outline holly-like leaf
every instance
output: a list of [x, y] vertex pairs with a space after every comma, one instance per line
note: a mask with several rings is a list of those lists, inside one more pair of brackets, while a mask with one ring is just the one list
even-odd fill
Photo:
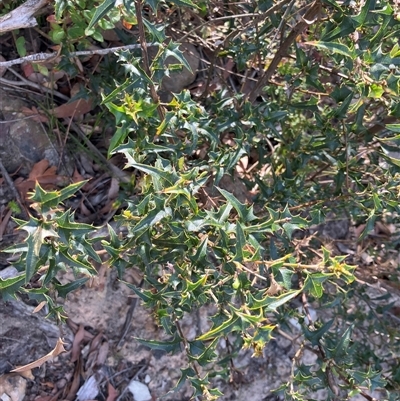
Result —
[[209, 340], [227, 333], [231, 332], [234, 327], [239, 319], [239, 316], [238, 316], [234, 314], [228, 319], [220, 325], [219, 326], [214, 328], [200, 336], [195, 340], [201, 341], [204, 341]]
[[218, 190], [235, 209], [240, 217], [240, 221], [244, 223], [252, 221], [257, 219], [253, 212], [253, 208], [252, 206], [248, 207], [240, 202], [239, 201], [234, 195], [227, 191], [221, 188], [217, 188]]
[[112, 10], [115, 6], [115, 0], [105, 0], [100, 6], [96, 6], [96, 10], [88, 26], [85, 31], [88, 36], [90, 35], [90, 31], [93, 26], [101, 19], [106, 16], [108, 12]]
[[136, 340], [140, 343], [154, 350], [161, 350], [167, 352], [165, 353], [170, 353], [178, 352], [181, 350], [181, 346], [182, 340], [177, 334], [171, 341], [167, 341], [147, 340], [135, 337]]
[[323, 285], [322, 285], [327, 279], [333, 275], [334, 274], [322, 273], [314, 273], [308, 275], [305, 281], [303, 290], [304, 289], [305, 291], [309, 291], [311, 295], [317, 298], [320, 298], [323, 294]]
[[67, 294], [73, 291], [74, 291], [84, 285], [88, 280], [88, 278], [82, 278], [73, 281], [69, 283], [63, 285], [55, 284], [55, 287], [57, 291], [59, 296], [63, 298], [66, 298]]
[[269, 311], [275, 311], [280, 306], [286, 303], [301, 293], [301, 290], [292, 290], [275, 297], [273, 296], [267, 296], [259, 300], [250, 295], [251, 300], [250, 309], [252, 310], [261, 308], [265, 308]]
[[0, 278], [0, 293], [4, 301], [8, 301], [16, 298], [15, 294], [20, 287], [25, 283], [25, 273], [21, 273], [16, 276], [5, 279]]

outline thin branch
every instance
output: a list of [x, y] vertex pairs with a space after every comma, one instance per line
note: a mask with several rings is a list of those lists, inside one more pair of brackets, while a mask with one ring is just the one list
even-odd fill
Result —
[[286, 55], [288, 50], [299, 34], [307, 27], [317, 20], [318, 16], [320, 12], [321, 6], [320, 0], [315, 0], [311, 5], [303, 17], [302, 20], [295, 25], [275, 55], [268, 68], [259, 80], [257, 84], [253, 90], [248, 96], [250, 102], [254, 102], [259, 95], [267, 84], [271, 78], [283, 57]]
[[70, 100], [70, 98], [63, 94], [51, 88], [48, 88], [44, 86], [34, 82], [28, 80], [19, 74], [15, 71], [13, 69], [9, 68], [10, 72], [11, 72], [21, 80], [19, 81], [13, 81], [0, 77], [0, 83], [11, 86], [11, 87], [20, 86], [28, 86], [36, 89], [40, 91], [41, 92], [47, 93], [57, 97], [63, 100], [68, 101]]
[[[103, 55], [119, 51], [126, 50], [140, 49], [143, 46], [140, 44], [134, 44], [128, 45], [104, 49], [87, 50], [81, 51], [72, 52], [67, 55], [62, 55], [57, 52], [47, 53], [38, 53], [19, 58], [4, 62], [0, 62], [0, 68], [8, 68], [14, 65], [21, 64], [26, 61], [34, 63], [41, 63], [50, 61], [58, 57], [72, 57], [92, 55], [98, 54]], [[146, 43], [146, 47], [153, 47], [158, 46], [158, 44]]]
[[181, 43], [189, 36], [195, 32], [199, 30], [205, 26], [219, 21], [233, 19], [238, 18], [251, 17], [255, 17], [255, 21], [252, 21], [252, 23], [257, 22], [263, 20], [276, 11], [280, 9], [291, 0], [282, 0], [282, 1], [273, 6], [269, 9], [263, 13], [254, 13], [242, 14], [226, 16], [218, 17], [207, 21], [197, 26], [182, 37], [180, 39]]
[[[140, 45], [142, 50], [143, 56], [143, 60], [144, 68], [145, 72], [151, 81], [151, 75], [152, 76], [150, 68], [148, 50], [148, 45], [146, 42], [145, 28], [142, 16], [142, 7], [143, 5], [142, 0], [136, 0], [135, 3], [135, 8], [138, 28], [139, 30], [139, 35]], [[165, 117], [165, 112], [164, 107], [160, 104], [160, 100], [155, 87], [154, 83], [152, 81], [149, 84], [150, 94], [155, 104], [157, 104], [157, 111], [159, 115], [161, 121], [163, 121]]]

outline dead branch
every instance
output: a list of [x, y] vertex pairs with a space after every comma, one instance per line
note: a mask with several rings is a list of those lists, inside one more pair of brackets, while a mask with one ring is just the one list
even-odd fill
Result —
[[[51, 61], [62, 55], [57, 52], [50, 53], [38, 53], [19, 58], [3, 62], [0, 62], [0, 68], [8, 68], [14, 65], [21, 64], [24, 62], [41, 63]], [[79, 51], [69, 53], [67, 57], [74, 57], [81, 56], [92, 55], [96, 54], [103, 55], [111, 53], [122, 50], [129, 50], [141, 48], [141, 44], [131, 44], [133, 45], [128, 45], [110, 48], [104, 49], [99, 49]], [[146, 45], [147, 47], [158, 46], [158, 44], [147, 43]]]
[[11, 31], [16, 29], [33, 27], [37, 25], [37, 21], [33, 16], [36, 12], [47, 4], [50, 0], [27, 0], [25, 3], [3, 16], [0, 17], [0, 33]]

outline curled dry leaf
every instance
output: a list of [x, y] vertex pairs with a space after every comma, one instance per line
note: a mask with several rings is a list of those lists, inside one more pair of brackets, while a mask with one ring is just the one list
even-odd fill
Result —
[[43, 159], [35, 164], [32, 169], [28, 177], [29, 180], [33, 180], [34, 181], [45, 174], [45, 172], [47, 176], [51, 171], [51, 174], [54, 174], [55, 172], [54, 168], [52, 167], [49, 168], [49, 162], [47, 159]]
[[54, 166], [49, 166], [49, 160], [43, 159], [34, 165], [27, 179], [17, 178], [14, 183], [16, 187], [19, 191], [23, 199], [27, 199], [27, 193], [35, 188], [35, 183], [38, 183], [46, 190], [52, 189], [57, 186], [63, 186], [68, 185], [69, 181], [68, 177], [63, 176], [57, 174], [57, 168]]
[[53, 113], [55, 117], [60, 118], [74, 117], [81, 116], [89, 112], [93, 109], [93, 105], [92, 101], [83, 99], [79, 99], [68, 103], [64, 104], [53, 109]]
[[60, 354], [66, 351], [64, 347], [64, 343], [61, 338], [59, 338], [55, 347], [51, 352], [35, 361], [26, 365], [17, 368], [11, 371], [16, 373], [29, 371], [37, 367], [39, 367], [46, 362], [52, 360]]
[[265, 294], [270, 296], [274, 296], [282, 291], [282, 286], [278, 284], [274, 278], [274, 277], [271, 273], [270, 277], [271, 283], [270, 281], [270, 286], [266, 292], [265, 293]]
[[108, 381], [107, 385], [108, 395], [106, 401], [116, 401], [117, 397], [118, 398], [119, 393]]
[[38, 313], [47, 303], [47, 301], [44, 301], [40, 302], [38, 306], [34, 309], [32, 313]]
[[71, 362], [76, 362], [78, 359], [81, 351], [80, 346], [85, 336], [85, 330], [83, 324], [79, 325], [79, 328], [74, 337], [71, 354]]

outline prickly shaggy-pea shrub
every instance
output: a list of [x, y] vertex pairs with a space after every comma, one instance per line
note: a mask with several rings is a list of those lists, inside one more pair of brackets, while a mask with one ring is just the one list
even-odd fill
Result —
[[[111, 226], [101, 244], [122, 280], [125, 270], [134, 267], [142, 270], [143, 286], [129, 285], [144, 304], [153, 310], [157, 321], [171, 339], [165, 342], [140, 339], [147, 346], [171, 352], [184, 349], [189, 361], [176, 388], [188, 379], [194, 389], [193, 395], [215, 400], [221, 393], [210, 385], [210, 377], [229, 377], [230, 360], [241, 348], [250, 348], [258, 358], [278, 328], [288, 328], [289, 319], [295, 318], [301, 326], [303, 341], [301, 347], [309, 347], [318, 357], [315, 367], [305, 366], [298, 355], [294, 358], [291, 378], [276, 391], [289, 400], [310, 400], [314, 391], [325, 388], [329, 400], [345, 399], [358, 394], [371, 401], [370, 392], [379, 389], [384, 400], [396, 400], [400, 391], [398, 357], [399, 332], [375, 317], [383, 313], [356, 277], [356, 264], [328, 249], [313, 233], [329, 216], [366, 225], [358, 240], [365, 238], [376, 222], [384, 218], [398, 224], [400, 181], [398, 151], [400, 125], [395, 123], [399, 115], [399, 10], [390, 1], [369, 1], [353, 3], [323, 0], [310, 3], [265, 1], [230, 4], [206, 1], [195, 4], [190, 1], [126, 1], [116, 7], [113, 0], [105, 0], [87, 19], [86, 33], [98, 41], [97, 27], [114, 21], [116, 13], [137, 27], [141, 52], [120, 51], [115, 58], [119, 74], [112, 83], [106, 76], [101, 104], [115, 117], [115, 127], [108, 154], [123, 154], [136, 180], [115, 219], [126, 231], [119, 236]], [[21, 291], [39, 300], [47, 300], [52, 315], [62, 318], [62, 311], [54, 300], [81, 286], [95, 271], [91, 263], [99, 258], [94, 249], [93, 227], [74, 221], [74, 214], [60, 209], [59, 204], [75, 193], [82, 184], [75, 184], [59, 191], [45, 192], [38, 185], [32, 198], [39, 216], [18, 223], [29, 235], [26, 242], [9, 250], [22, 255], [15, 265], [21, 274], [9, 280], [0, 280], [0, 288], [5, 299]], [[209, 61], [208, 78], [218, 77], [214, 67], [233, 60], [236, 69], [217, 90], [207, 82], [202, 96], [192, 96], [188, 89], [173, 95], [169, 103], [162, 103], [158, 96], [163, 77], [182, 67], [190, 68], [178, 44], [167, 35], [171, 29], [188, 31], [198, 43], [209, 43], [212, 32], [221, 35], [221, 43], [212, 48], [214, 60]], [[180, 322], [184, 315], [210, 303], [217, 307], [208, 330], [191, 341], [184, 336]], [[253, 197], [246, 203], [221, 184], [227, 175], [239, 180]], [[383, 353], [370, 342], [359, 340], [375, 329], [388, 337], [388, 350]], [[69, 16], [76, 1], [55, 2], [57, 19]], [[68, 268], [76, 272], [76, 281], [62, 285], [57, 281], [57, 271]], [[236, 171], [245, 156], [254, 163], [253, 168], [241, 176]], [[311, 321], [308, 304], [321, 312], [330, 318]], [[220, 341], [229, 337], [230, 346], [225, 356], [216, 351]], [[369, 312], [348, 313], [357, 302], [368, 304]], [[66, 50], [75, 44], [70, 32], [62, 32]], [[28, 288], [34, 274], [40, 274], [40, 288]], [[158, 48], [155, 58], [148, 59], [147, 45]], [[173, 23], [178, 8], [182, 17], [179, 29]], [[399, 240], [393, 237], [392, 247], [398, 250]], [[164, 64], [171, 55], [177, 64]], [[376, 119], [378, 112], [387, 120]]]

